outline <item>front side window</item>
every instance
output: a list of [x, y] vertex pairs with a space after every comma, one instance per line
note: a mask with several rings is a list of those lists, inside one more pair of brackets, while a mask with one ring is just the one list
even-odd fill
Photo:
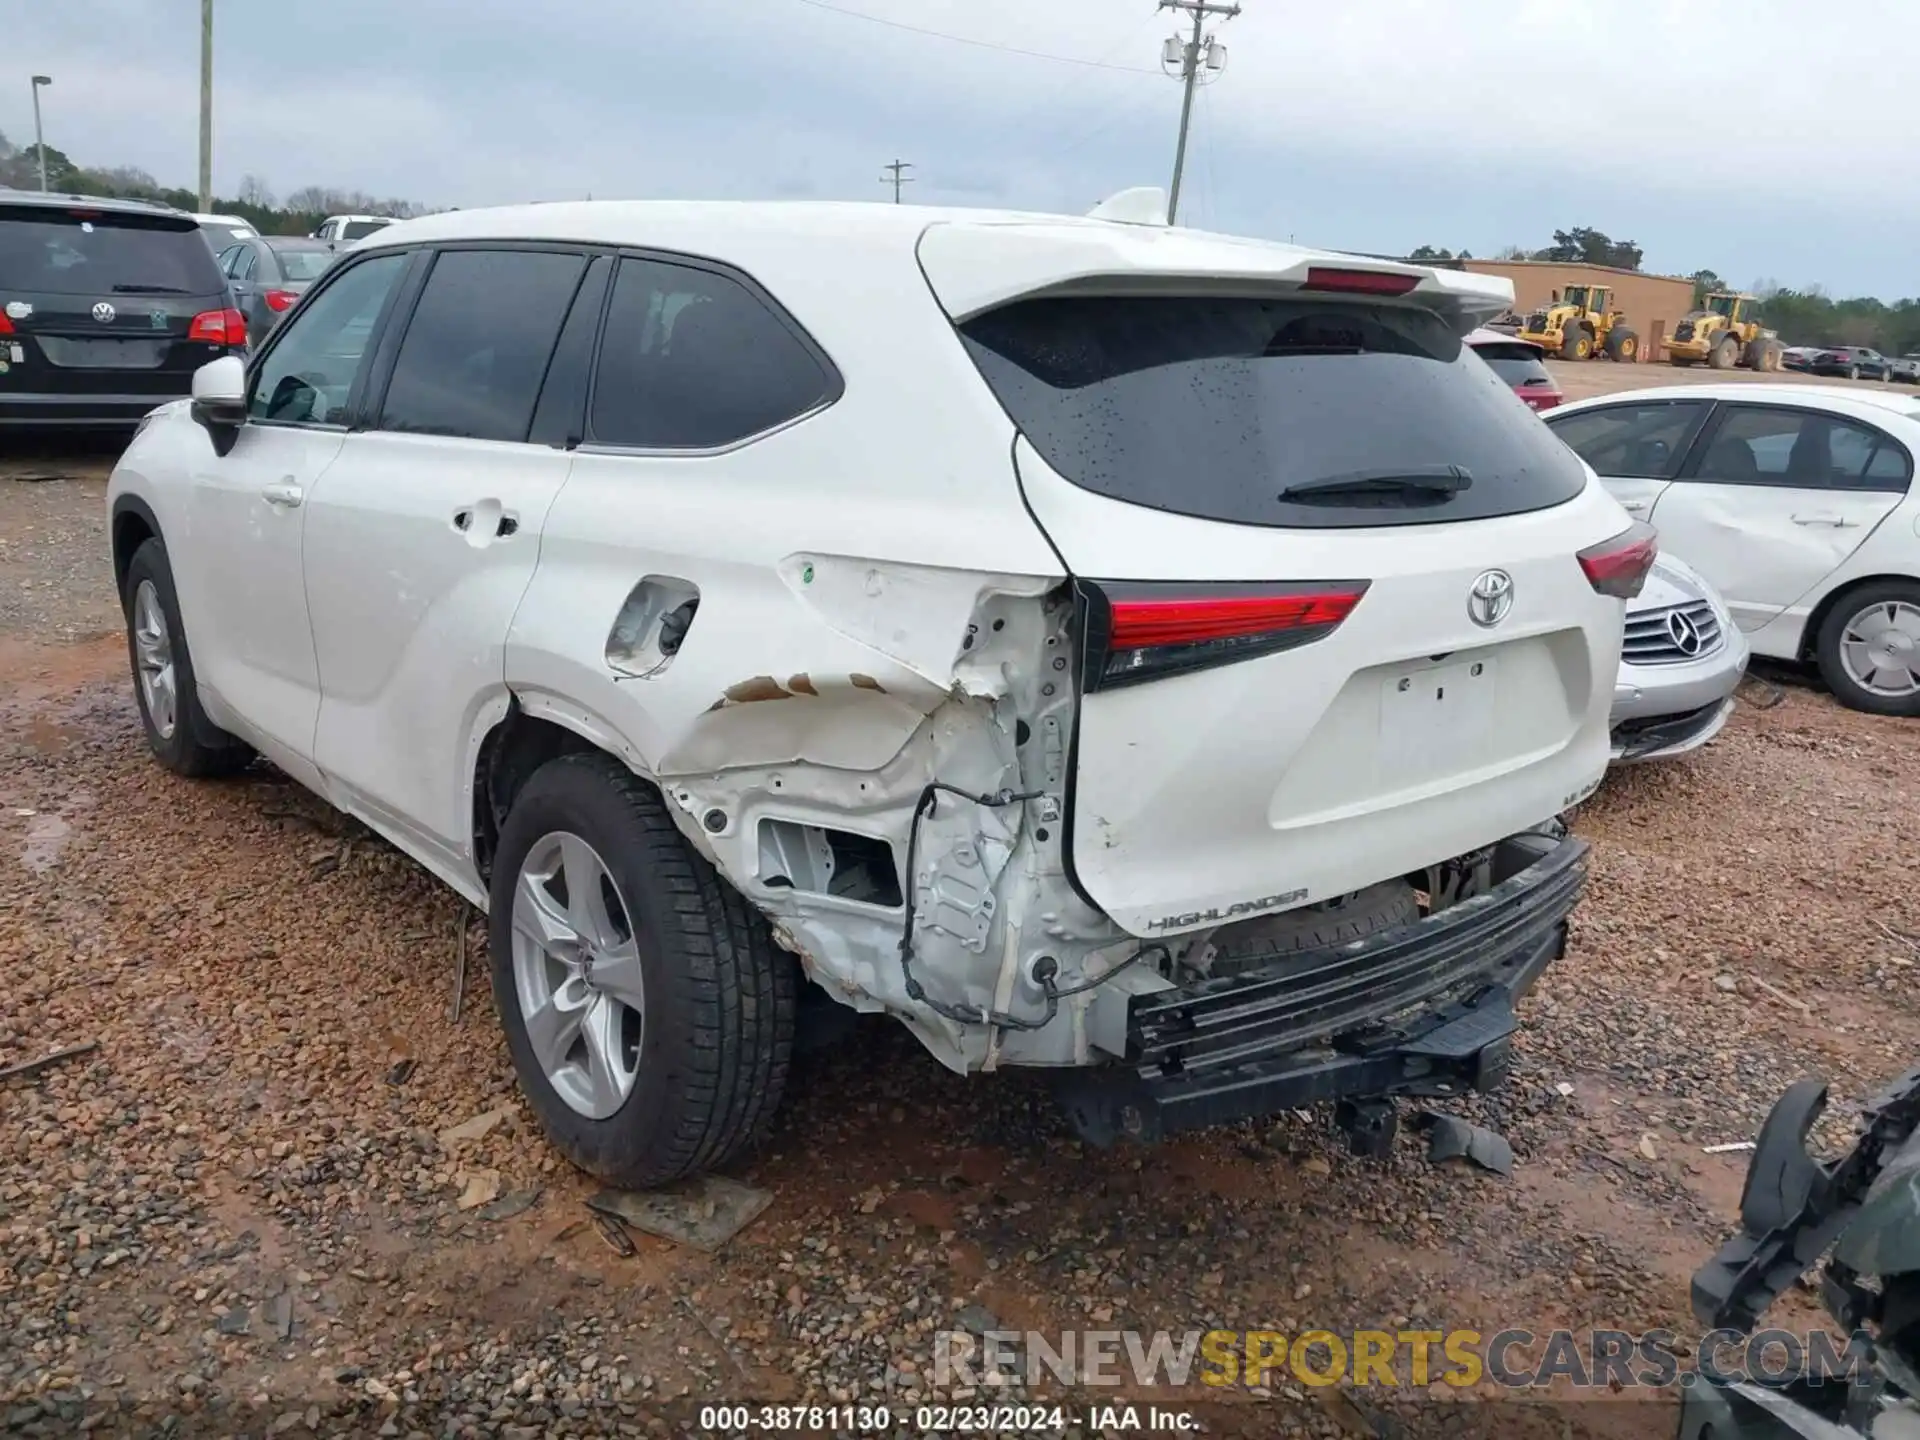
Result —
[[1619, 478], [1666, 479], [1674, 475], [1707, 408], [1706, 402], [1659, 402], [1617, 405], [1545, 418], [1553, 434], [1575, 451], [1598, 475]]
[[1701, 482], [1762, 485], [1815, 490], [1904, 490], [1912, 469], [1905, 448], [1876, 430], [1856, 422], [1816, 412], [1757, 406], [1730, 406], [1700, 460], [1693, 478]]
[[411, 256], [399, 253], [375, 257], [347, 270], [282, 330], [254, 376], [248, 414], [255, 420], [289, 424], [344, 424], [349, 397], [369, 345], [375, 324]]
[[580, 254], [511, 250], [451, 250], [439, 254], [407, 326], [378, 421], [381, 430], [513, 442], [524, 441], [549, 358], [587, 260]]
[[606, 319], [590, 410], [590, 437], [599, 444], [650, 449], [713, 449], [749, 439], [809, 412], [833, 398], [837, 379], [793, 328], [746, 285], [722, 273], [694, 266], [630, 258], [621, 261]]

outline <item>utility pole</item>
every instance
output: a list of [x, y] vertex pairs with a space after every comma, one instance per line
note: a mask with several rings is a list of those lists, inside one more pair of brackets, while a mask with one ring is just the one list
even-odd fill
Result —
[[904, 175], [904, 171], [913, 167], [911, 163], [896, 159], [882, 168], [890, 173], [881, 177], [880, 184], [892, 184], [894, 195], [894, 204], [902, 204], [901, 187], [907, 183], [913, 183], [913, 177]]
[[213, 54], [213, 0], [201, 0], [201, 52], [199, 162], [199, 206], [202, 214], [212, 210], [212, 76]]
[[1225, 50], [1209, 36], [1202, 36], [1206, 18], [1217, 15], [1228, 20], [1238, 15], [1241, 8], [1238, 3], [1216, 4], [1210, 0], [1160, 0], [1157, 8], [1188, 12], [1192, 17], [1191, 39], [1184, 39], [1176, 33], [1163, 46], [1163, 66], [1177, 60], [1180, 66], [1179, 77], [1183, 83], [1183, 98], [1175, 160], [1168, 204], [1167, 224], [1174, 224], [1179, 198], [1194, 94], [1203, 62], [1208, 70], [1218, 73], [1225, 66]]
[[41, 118], [40, 89], [52, 85], [51, 77], [43, 75], [32, 75], [31, 79], [35, 132], [36, 152], [38, 163], [40, 190], [44, 193], [49, 190], [45, 145]]

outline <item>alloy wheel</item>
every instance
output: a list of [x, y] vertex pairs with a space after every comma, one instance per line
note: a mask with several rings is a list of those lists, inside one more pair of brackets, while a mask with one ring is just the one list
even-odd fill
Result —
[[1920, 692], [1920, 606], [1902, 601], [1877, 602], [1856, 613], [1847, 623], [1840, 636], [1839, 657], [1847, 677], [1873, 695], [1897, 699]]
[[164, 608], [152, 580], [142, 580], [136, 588], [133, 607], [133, 637], [142, 702], [155, 731], [163, 741], [171, 739], [177, 723], [177, 675], [172, 654], [171, 639]]

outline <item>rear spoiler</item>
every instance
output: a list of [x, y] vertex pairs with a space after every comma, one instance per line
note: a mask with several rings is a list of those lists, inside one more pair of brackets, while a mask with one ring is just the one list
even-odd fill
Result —
[[1016, 300], [1083, 295], [1216, 295], [1347, 294], [1384, 304], [1413, 305], [1436, 312], [1461, 336], [1514, 307], [1514, 284], [1503, 277], [1309, 250], [1276, 243], [1144, 224], [1062, 219], [1058, 222], [970, 223], [936, 222], [923, 231], [917, 251], [928, 282], [956, 324]]

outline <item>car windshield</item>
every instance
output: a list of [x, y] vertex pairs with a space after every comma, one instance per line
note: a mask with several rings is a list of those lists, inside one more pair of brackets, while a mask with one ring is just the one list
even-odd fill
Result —
[[1512, 386], [1529, 386], [1552, 385], [1552, 379], [1539, 350], [1532, 345], [1485, 343], [1473, 346], [1475, 351], [1503, 381]]
[[1420, 308], [1289, 297], [1194, 296], [1058, 296], [1017, 302], [980, 315], [960, 327], [970, 353], [1004, 408], [1043, 459], [1067, 481], [1098, 494], [1167, 512], [1241, 524], [1327, 528], [1468, 520], [1538, 510], [1572, 499], [1586, 483], [1579, 461], [1527, 411], [1438, 315]]
[[311, 281], [320, 277], [326, 270], [334, 258], [334, 252], [328, 249], [285, 249], [274, 246], [275, 254], [285, 278], [291, 281]]
[[1564, 291], [1564, 303], [1585, 309], [1588, 302], [1589, 291], [1587, 286], [1569, 286]]
[[1720, 295], [1708, 297], [1708, 311], [1728, 317], [1732, 315], [1735, 302], [1734, 297]]
[[210, 244], [197, 227], [166, 216], [115, 213], [81, 207], [65, 210], [41, 206], [0, 206], [0, 279], [9, 291], [63, 295], [176, 294], [203, 296], [218, 294], [224, 285]]

